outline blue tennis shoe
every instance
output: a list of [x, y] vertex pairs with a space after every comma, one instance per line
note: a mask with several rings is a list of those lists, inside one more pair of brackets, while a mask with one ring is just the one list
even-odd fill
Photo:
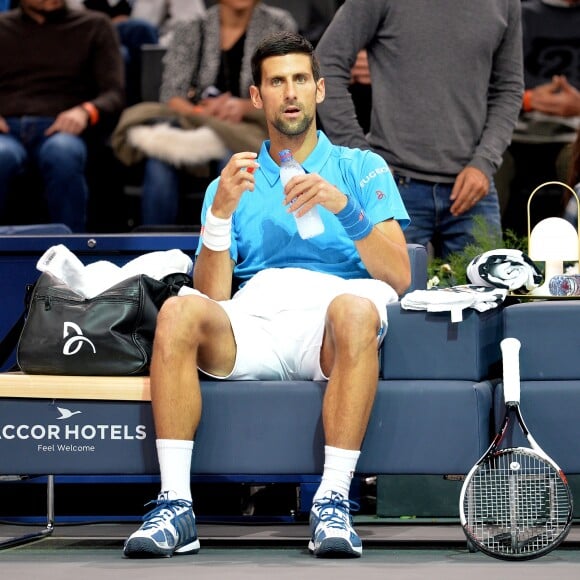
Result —
[[362, 556], [362, 542], [352, 526], [352, 518], [349, 511], [358, 509], [358, 505], [335, 492], [331, 493], [323, 498], [314, 502], [310, 514], [310, 521], [311, 539], [308, 547], [310, 552], [318, 557], [335, 558], [354, 558]]
[[195, 554], [200, 550], [200, 544], [196, 530], [196, 523], [191, 501], [179, 499], [175, 500], [170, 500], [166, 491], [146, 505], [152, 504], [156, 506], [143, 517], [144, 524], [126, 540], [123, 550], [124, 555], [129, 558], [143, 558], [170, 557], [174, 554]]

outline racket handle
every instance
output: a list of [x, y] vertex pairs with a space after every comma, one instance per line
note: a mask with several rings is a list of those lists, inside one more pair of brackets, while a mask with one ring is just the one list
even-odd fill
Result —
[[500, 346], [502, 352], [503, 370], [503, 377], [504, 397], [505, 403], [509, 405], [510, 403], [519, 404], [520, 400], [520, 382], [519, 353], [521, 344], [519, 340], [515, 338], [506, 338], [501, 341]]

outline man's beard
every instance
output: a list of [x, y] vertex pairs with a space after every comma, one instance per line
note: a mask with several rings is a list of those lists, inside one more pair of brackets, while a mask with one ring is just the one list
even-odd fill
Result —
[[288, 136], [296, 136], [305, 133], [310, 127], [314, 121], [314, 117], [305, 114], [302, 118], [296, 121], [289, 122], [280, 117], [276, 118], [273, 123], [274, 127], [282, 134]]

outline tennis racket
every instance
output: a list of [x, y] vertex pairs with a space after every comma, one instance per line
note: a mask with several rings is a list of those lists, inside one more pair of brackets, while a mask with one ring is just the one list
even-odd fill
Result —
[[[506, 338], [501, 343], [503, 363], [503, 381], [506, 413], [502, 426], [488, 449], [466, 476], [460, 493], [459, 506], [461, 524], [471, 546], [493, 557], [505, 560], [523, 560], [536, 558], [546, 554], [558, 546], [565, 538], [571, 528], [573, 509], [572, 497], [565, 475], [555, 462], [541, 449], [526, 427], [519, 407], [520, 395], [519, 353], [520, 343], [516, 338]], [[499, 448], [504, 439], [511, 441], [516, 421], [531, 447]]]

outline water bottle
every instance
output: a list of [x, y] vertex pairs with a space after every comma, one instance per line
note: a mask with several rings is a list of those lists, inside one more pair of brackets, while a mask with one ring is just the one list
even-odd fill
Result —
[[551, 278], [549, 282], [549, 291], [552, 296], [576, 296], [580, 295], [580, 275], [556, 275]]
[[[302, 239], [306, 239], [314, 237], [324, 232], [324, 225], [318, 211], [318, 207], [316, 205], [301, 217], [294, 215], [296, 222], [299, 234]], [[279, 152], [281, 164], [280, 173], [280, 179], [284, 188], [293, 176], [306, 173], [303, 168], [294, 158], [290, 150], [286, 149]]]

